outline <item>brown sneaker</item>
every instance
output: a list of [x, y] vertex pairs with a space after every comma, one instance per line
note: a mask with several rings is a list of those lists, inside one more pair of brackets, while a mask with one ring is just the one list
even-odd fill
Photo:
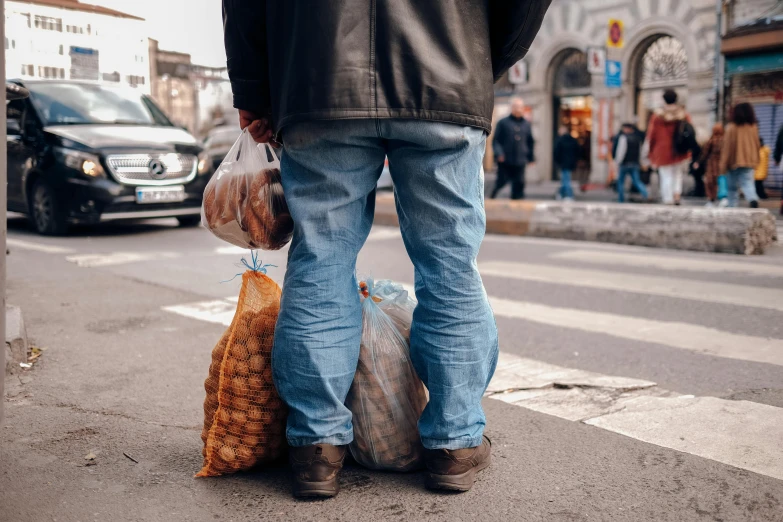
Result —
[[298, 497], [335, 497], [339, 491], [338, 475], [342, 468], [347, 448], [346, 446], [336, 446], [328, 444], [318, 444], [301, 447], [290, 447], [289, 459], [293, 474], [293, 496]]
[[429, 472], [426, 483], [427, 487], [431, 489], [454, 491], [462, 492], [470, 490], [474, 483], [476, 473], [488, 467], [491, 463], [491, 442], [485, 435], [481, 445], [477, 447], [455, 450], [425, 450], [425, 462]]

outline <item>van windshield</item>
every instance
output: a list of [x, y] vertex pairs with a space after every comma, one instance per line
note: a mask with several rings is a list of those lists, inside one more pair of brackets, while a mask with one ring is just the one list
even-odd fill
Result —
[[31, 100], [46, 125], [113, 124], [151, 125], [174, 126], [156, 105], [147, 97], [135, 90], [105, 87], [100, 85], [69, 83], [43, 82], [29, 85]]

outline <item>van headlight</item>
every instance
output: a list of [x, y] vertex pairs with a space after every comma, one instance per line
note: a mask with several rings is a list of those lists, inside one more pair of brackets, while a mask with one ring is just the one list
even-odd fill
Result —
[[105, 172], [98, 157], [92, 154], [70, 149], [63, 148], [59, 148], [55, 151], [62, 157], [64, 164], [68, 167], [78, 171], [84, 175], [95, 178], [101, 177], [105, 177]]
[[198, 174], [201, 175], [207, 174], [210, 170], [209, 154], [205, 151], [198, 155], [198, 167], [197, 165]]

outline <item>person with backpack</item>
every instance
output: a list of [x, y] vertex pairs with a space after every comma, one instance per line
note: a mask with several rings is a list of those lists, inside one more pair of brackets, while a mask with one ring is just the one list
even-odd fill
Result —
[[572, 175], [577, 165], [581, 148], [578, 141], [571, 134], [567, 126], [561, 126], [559, 130], [559, 136], [554, 147], [554, 161], [560, 167], [561, 186], [558, 194], [564, 201], [573, 201], [574, 197], [574, 193], [571, 185]]
[[718, 180], [722, 173], [720, 167], [721, 152], [723, 143], [724, 131], [724, 126], [720, 123], [716, 123], [713, 128], [711, 137], [703, 147], [699, 160], [699, 164], [704, 170], [704, 183], [706, 196], [708, 200], [706, 206], [711, 207], [717, 205], [719, 193]]
[[[294, 224], [275, 332], [272, 365], [274, 383], [288, 410], [286, 434], [295, 497], [334, 497], [348, 446], [354, 439], [351, 410], [344, 406], [358, 365], [362, 332], [362, 308], [355, 274], [357, 257], [373, 225], [377, 183], [388, 157], [403, 238], [415, 272], [416, 306], [410, 332], [410, 353], [416, 372], [429, 390], [429, 403], [418, 421], [428, 488], [461, 492], [472, 488], [476, 474], [491, 464], [491, 445], [484, 433], [486, 418], [481, 402], [498, 362], [498, 330], [476, 261], [486, 228], [482, 166], [495, 103], [493, 84], [526, 54], [542, 24], [551, 0], [518, 0], [514, 2], [469, 2], [401, 0], [374, 2], [362, 0], [223, 0], [223, 21], [229, 78], [241, 125], [257, 142], [282, 144], [281, 182]], [[526, 161], [526, 146], [503, 151], [509, 161]]]
[[614, 153], [615, 161], [619, 169], [617, 182], [618, 202], [623, 203], [625, 200], [625, 183], [626, 177], [630, 175], [633, 185], [646, 201], [648, 198], [648, 192], [646, 187], [642, 182], [640, 177], [641, 159], [641, 153], [643, 141], [638, 130], [632, 123], [624, 123], [621, 128], [621, 132], [618, 137], [616, 150]]
[[739, 190], [741, 189], [751, 208], [758, 208], [758, 200], [754, 180], [754, 172], [759, 162], [760, 156], [760, 140], [756, 116], [752, 105], [748, 103], [740, 103], [735, 106], [732, 112], [732, 122], [726, 126], [725, 134], [720, 163], [720, 171], [727, 174], [728, 192], [728, 206], [737, 207], [739, 200]]
[[665, 106], [655, 111], [651, 119], [647, 134], [650, 164], [659, 172], [661, 198], [663, 203], [679, 205], [682, 193], [683, 175], [685, 164], [696, 144], [695, 131], [683, 106], [677, 104], [677, 93], [671, 89], [667, 89], [663, 95]]

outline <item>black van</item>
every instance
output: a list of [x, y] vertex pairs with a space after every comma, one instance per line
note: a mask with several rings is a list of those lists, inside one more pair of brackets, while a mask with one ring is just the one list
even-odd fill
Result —
[[13, 81], [29, 90], [30, 98], [8, 101], [7, 113], [8, 210], [28, 214], [40, 234], [55, 235], [66, 233], [69, 224], [81, 223], [90, 224], [110, 220], [176, 217], [184, 227], [200, 223], [200, 210], [204, 189], [213, 170], [206, 153], [191, 134], [173, 124], [149, 97], [132, 88], [116, 88], [95, 84], [64, 81]]

